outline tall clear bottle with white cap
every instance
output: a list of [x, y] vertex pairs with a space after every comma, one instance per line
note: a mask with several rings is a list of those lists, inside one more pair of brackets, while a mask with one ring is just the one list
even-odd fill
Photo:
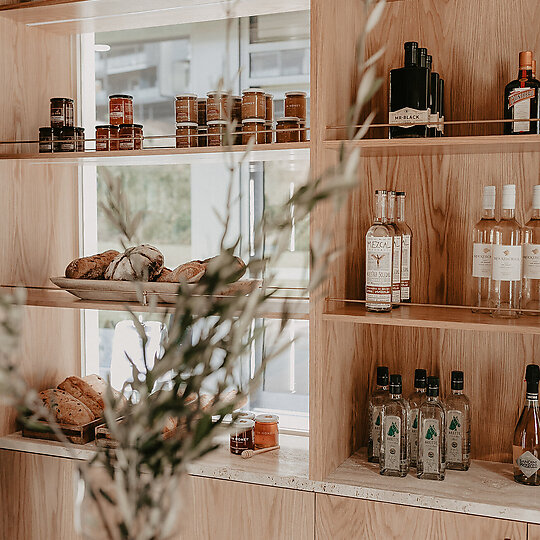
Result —
[[485, 310], [489, 309], [489, 301], [492, 272], [492, 255], [494, 231], [497, 222], [495, 218], [495, 212], [496, 190], [495, 186], [485, 186], [483, 192], [483, 204], [482, 216], [479, 222], [475, 226], [473, 232], [473, 259], [472, 263], [473, 289], [473, 311]]
[[[522, 309], [540, 311], [540, 184], [533, 187], [533, 207], [532, 216], [529, 222], [525, 225], [523, 233], [523, 271], [522, 294], [522, 301], [521, 305]], [[525, 313], [528, 315], [539, 315], [540, 313]]]
[[493, 316], [507, 318], [515, 318], [519, 316], [522, 282], [522, 230], [515, 218], [516, 185], [504, 185], [503, 190], [501, 218], [494, 229], [493, 244], [493, 263], [490, 298], [490, 305]]

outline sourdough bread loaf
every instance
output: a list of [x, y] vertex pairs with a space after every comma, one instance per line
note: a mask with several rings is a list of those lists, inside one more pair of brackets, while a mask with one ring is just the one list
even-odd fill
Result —
[[185, 280], [188, 283], [197, 283], [205, 273], [206, 266], [197, 261], [192, 261], [181, 265], [162, 278], [160, 281], [178, 283]]
[[164, 261], [162, 253], [156, 248], [147, 244], [129, 248], [123, 253], [116, 256], [110, 264], [105, 273], [105, 279], [127, 281], [152, 281], [162, 272]]
[[115, 250], [110, 250], [100, 254], [76, 259], [68, 265], [65, 271], [65, 275], [67, 278], [80, 279], [103, 279], [106, 271], [112, 261], [120, 253]]
[[56, 420], [59, 424], [82, 425], [89, 423], [95, 419], [94, 415], [88, 407], [78, 399], [66, 392], [60, 389], [49, 389], [39, 393], [39, 396], [43, 403], [54, 415]]
[[102, 417], [105, 406], [104, 401], [101, 395], [93, 389], [89, 383], [78, 377], [73, 376], [65, 379], [57, 388], [64, 391], [76, 398], [87, 406], [94, 416], [94, 418]]

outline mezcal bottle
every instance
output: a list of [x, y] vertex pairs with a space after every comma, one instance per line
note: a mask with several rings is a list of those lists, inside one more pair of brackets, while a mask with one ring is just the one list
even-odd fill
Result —
[[368, 461], [378, 463], [380, 454], [381, 414], [384, 401], [388, 394], [389, 371], [387, 366], [378, 366], [377, 371], [376, 389], [372, 393], [369, 399], [369, 415], [368, 413], [369, 425], [368, 452]]
[[396, 222], [396, 191], [388, 191], [388, 223], [392, 228], [394, 233], [393, 242], [393, 258], [392, 267], [393, 271], [392, 286], [392, 302], [393, 308], [398, 308], [401, 301], [401, 277], [402, 255], [402, 234]]
[[463, 371], [452, 371], [451, 378], [451, 395], [447, 397], [445, 404], [446, 406], [446, 468], [465, 471], [469, 469], [470, 463], [470, 403], [468, 398], [463, 392], [464, 382]]
[[382, 425], [380, 455], [380, 474], [387, 476], [405, 477], [409, 469], [408, 440], [408, 428], [409, 406], [407, 402], [402, 396], [402, 377], [398, 374], [392, 374], [390, 377], [389, 394], [385, 399], [382, 410]]
[[410, 412], [409, 431], [410, 459], [410, 467], [416, 467], [417, 463], [418, 447], [418, 434], [419, 408], [426, 398], [427, 373], [425, 369], [416, 369], [414, 382], [415, 390], [409, 397]]
[[412, 233], [411, 229], [405, 220], [405, 204], [406, 192], [396, 192], [397, 200], [397, 216], [396, 223], [401, 235], [401, 287], [401, 303], [411, 303], [411, 260], [412, 238]]
[[515, 430], [513, 444], [513, 458], [514, 478], [516, 482], [527, 485], [540, 486], [540, 424], [539, 393], [540, 366], [531, 363], [526, 369], [526, 402]]
[[445, 414], [443, 406], [439, 399], [439, 378], [430, 376], [428, 379], [426, 401], [420, 406], [419, 413], [419, 436], [417, 466], [417, 477], [420, 479], [439, 480], [444, 480], [445, 476]]

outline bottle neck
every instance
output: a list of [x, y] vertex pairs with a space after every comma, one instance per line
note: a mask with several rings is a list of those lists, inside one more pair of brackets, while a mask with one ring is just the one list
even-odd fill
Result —
[[526, 406], [531, 406], [538, 405], [539, 397], [538, 393], [527, 393], [526, 396]]
[[377, 388], [376, 386], [377, 391], [381, 391], [385, 392], [388, 391], [389, 387], [389, 385], [381, 385], [377, 384]]
[[387, 199], [386, 194], [376, 194], [375, 199], [375, 223], [385, 223], [387, 220]]
[[452, 389], [452, 395], [463, 395], [463, 390], [456, 390]]
[[482, 219], [495, 219], [495, 209], [489, 208], [483, 208], [482, 217]]
[[515, 209], [513, 208], [503, 208], [501, 211], [501, 219], [506, 220], [510, 220], [515, 218]]
[[519, 70], [518, 77], [519, 80], [524, 79], [529, 79], [533, 78], [532, 68], [521, 68], [520, 66]]
[[397, 400], [401, 398], [402, 396], [402, 394], [400, 393], [390, 393], [389, 395], [391, 400]]
[[438, 400], [438, 396], [435, 396], [427, 395], [427, 401], [430, 402], [437, 402]]
[[419, 393], [424, 394], [426, 393], [426, 388], [424, 387], [416, 387], [415, 385], [415, 391]]
[[396, 198], [397, 215], [396, 216], [397, 222], [404, 222], [405, 220], [405, 198], [404, 196], [400, 196]]
[[395, 223], [395, 215], [396, 199], [395, 195], [393, 196], [388, 194], [387, 222], [391, 223]]
[[532, 217], [532, 219], [536, 219], [540, 220], [540, 208], [533, 208]]

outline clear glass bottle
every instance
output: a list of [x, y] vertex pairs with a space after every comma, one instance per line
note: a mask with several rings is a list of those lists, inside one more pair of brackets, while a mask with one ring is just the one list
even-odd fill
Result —
[[430, 376], [428, 379], [426, 401], [420, 406], [419, 413], [419, 438], [417, 464], [417, 477], [420, 479], [437, 480], [444, 480], [445, 476], [445, 415], [444, 408], [439, 399], [439, 378]]
[[519, 314], [521, 295], [522, 253], [522, 233], [521, 228], [515, 218], [516, 185], [503, 185], [502, 209], [501, 218], [494, 229], [493, 246], [493, 264], [490, 297], [491, 312], [493, 316], [505, 318], [517, 318]]
[[409, 466], [408, 428], [409, 410], [409, 405], [406, 399], [402, 398], [402, 379], [400, 374], [391, 374], [390, 378], [389, 393], [386, 397], [382, 409], [382, 422], [380, 456], [380, 466], [379, 470], [381, 475], [388, 476], [404, 477], [408, 474]]
[[451, 394], [447, 397], [445, 402], [446, 410], [446, 468], [449, 469], [465, 471], [469, 469], [470, 465], [470, 448], [471, 444], [470, 421], [470, 402], [467, 396], [463, 393], [464, 381], [463, 371], [452, 371], [451, 378]]
[[409, 397], [410, 412], [409, 429], [409, 444], [410, 448], [409, 452], [410, 458], [410, 467], [416, 467], [417, 463], [418, 447], [418, 436], [419, 408], [426, 399], [427, 373], [425, 369], [416, 369], [414, 382], [415, 390]]
[[406, 192], [400, 191], [396, 193], [397, 199], [397, 217], [396, 224], [401, 234], [402, 240], [401, 244], [402, 248], [401, 259], [401, 303], [411, 303], [411, 263], [412, 241], [412, 232], [405, 220], [405, 206]]
[[531, 364], [526, 367], [526, 402], [515, 429], [513, 444], [513, 460], [514, 478], [516, 482], [527, 485], [540, 486], [540, 414], [538, 393], [539, 389], [540, 369], [538, 365]]
[[366, 235], [366, 281], [365, 285], [366, 301], [366, 310], [377, 312], [387, 312], [392, 310], [392, 281], [393, 271], [392, 267], [393, 251], [393, 241], [394, 233], [392, 227], [388, 225], [386, 216], [387, 204], [387, 191], [378, 189], [375, 193], [375, 218], [373, 224], [369, 229]]
[[394, 234], [393, 251], [393, 258], [392, 267], [393, 271], [392, 284], [392, 302], [393, 308], [398, 308], [401, 301], [401, 279], [402, 239], [401, 232], [396, 222], [396, 191], [388, 191], [388, 217], [387, 222], [392, 228]]
[[497, 224], [495, 217], [496, 190], [495, 186], [485, 186], [483, 192], [482, 217], [473, 230], [473, 252], [472, 273], [474, 285], [473, 292], [473, 311], [485, 310], [489, 310], [489, 304], [492, 270], [492, 256], [494, 229]]
[[525, 313], [528, 315], [540, 315], [540, 184], [533, 187], [533, 212], [530, 221], [525, 225], [523, 233], [523, 270], [522, 297], [521, 308], [528, 310], [537, 310], [537, 313]]
[[380, 454], [381, 414], [384, 401], [388, 394], [389, 370], [385, 365], [377, 367], [376, 387], [370, 396], [369, 400], [368, 409], [369, 433], [368, 438], [368, 461], [378, 463]]

